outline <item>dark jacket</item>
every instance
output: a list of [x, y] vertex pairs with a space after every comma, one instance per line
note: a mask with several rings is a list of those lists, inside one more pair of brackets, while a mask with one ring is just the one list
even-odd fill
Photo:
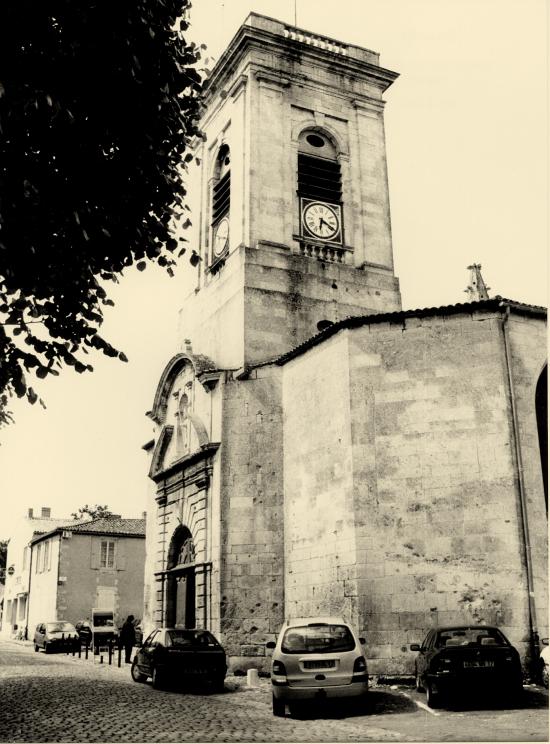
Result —
[[123, 625], [120, 631], [119, 637], [122, 645], [127, 646], [131, 646], [135, 645], [136, 635], [134, 626], [132, 622], [127, 620]]

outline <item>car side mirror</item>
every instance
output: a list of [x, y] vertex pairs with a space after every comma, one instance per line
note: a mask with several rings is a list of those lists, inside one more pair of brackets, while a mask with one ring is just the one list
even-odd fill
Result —
[[264, 645], [269, 649], [275, 649], [276, 645], [277, 644], [273, 641], [269, 641]]
[[413, 651], [420, 651], [421, 649], [420, 645], [416, 643], [412, 644], [410, 644], [410, 650]]
[[363, 637], [359, 637], [359, 642], [363, 645], [367, 644], [366, 643], [366, 639]]

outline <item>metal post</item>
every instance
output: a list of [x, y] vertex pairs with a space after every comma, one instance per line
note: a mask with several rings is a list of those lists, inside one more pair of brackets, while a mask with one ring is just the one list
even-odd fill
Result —
[[86, 641], [85, 650], [85, 660], [88, 660], [89, 646], [89, 640]]
[[108, 643], [108, 662], [110, 666], [112, 663], [112, 638], [109, 638]]
[[120, 642], [119, 640], [118, 649], [118, 666], [120, 669], [121, 665], [121, 657], [122, 647]]

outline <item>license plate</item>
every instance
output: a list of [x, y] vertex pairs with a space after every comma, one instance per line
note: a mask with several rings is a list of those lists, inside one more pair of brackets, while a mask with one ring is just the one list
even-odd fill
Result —
[[304, 661], [304, 669], [329, 669], [335, 667], [335, 660], [321, 660], [319, 661]]
[[484, 660], [479, 661], [478, 659], [473, 661], [464, 661], [464, 668], [487, 668], [494, 667], [495, 664], [494, 661]]

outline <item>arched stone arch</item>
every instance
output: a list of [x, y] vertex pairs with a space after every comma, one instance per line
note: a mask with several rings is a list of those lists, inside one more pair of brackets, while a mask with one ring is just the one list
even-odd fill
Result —
[[151, 410], [148, 415], [158, 424], [164, 424], [167, 410], [169, 396], [171, 392], [174, 381], [183, 368], [187, 365], [191, 366], [195, 377], [206, 371], [215, 371], [216, 367], [213, 361], [202, 355], [195, 355], [189, 352], [182, 352], [177, 354], [168, 362], [162, 374], [156, 390], [154, 401]]
[[335, 148], [338, 157], [349, 155], [347, 146], [342, 137], [325, 119], [321, 125], [312, 118], [308, 121], [295, 122], [292, 127], [291, 138], [297, 149], [301, 133], [308, 132], [317, 133], [326, 136], [331, 142]]

